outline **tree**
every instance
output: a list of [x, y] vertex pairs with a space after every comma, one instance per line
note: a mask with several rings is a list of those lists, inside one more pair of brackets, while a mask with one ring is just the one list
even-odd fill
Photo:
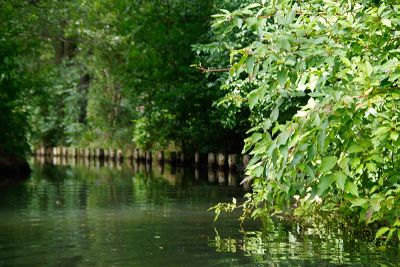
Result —
[[[315, 0], [304, 2], [286, 0], [274, 1], [263, 0], [232, 11], [222, 10], [221, 14], [215, 15], [214, 25], [215, 31], [224, 33], [224, 38], [230, 40], [230, 75], [224, 77], [224, 86], [230, 90], [224, 100], [239, 107], [247, 103], [251, 111], [250, 119], [253, 125], [245, 142], [244, 152], [250, 152], [252, 157], [246, 173], [253, 182], [253, 190], [242, 207], [246, 213], [253, 210], [253, 216], [260, 216], [265, 208], [270, 213], [282, 213], [309, 214], [310, 209], [322, 211], [337, 211], [344, 216], [358, 214], [357, 219], [362, 222], [383, 226], [377, 233], [377, 238], [386, 233], [389, 239], [399, 228], [400, 189], [398, 184], [399, 164], [398, 114], [400, 65], [398, 32], [400, 28], [399, 5], [397, 1], [323, 1]], [[233, 204], [217, 205], [217, 209], [231, 209]], [[293, 209], [294, 201], [299, 208]]]

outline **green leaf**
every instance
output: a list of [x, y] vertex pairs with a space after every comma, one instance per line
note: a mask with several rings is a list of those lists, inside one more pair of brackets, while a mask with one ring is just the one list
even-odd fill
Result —
[[369, 201], [367, 199], [363, 199], [357, 198], [357, 199], [350, 201], [352, 205], [350, 206], [353, 207], [361, 206], [363, 205]]
[[324, 158], [321, 163], [320, 168], [319, 167], [320, 172], [325, 172], [329, 171], [336, 165], [337, 161], [337, 157], [335, 156], [331, 156]]
[[310, 178], [314, 179], [315, 177], [314, 169], [309, 165], [306, 165], [305, 170], [307, 174]]
[[250, 27], [257, 23], [257, 18], [255, 17], [250, 17], [246, 19], [246, 23], [248, 27]]
[[291, 46], [287, 38], [283, 38], [279, 41], [281, 42], [279, 43], [281, 48], [284, 50], [289, 51], [291, 47]]
[[397, 229], [392, 229], [394, 228], [390, 229], [390, 230], [387, 236], [386, 242], [387, 242], [392, 238], [393, 234]]
[[243, 22], [244, 21], [240, 18], [237, 18], [236, 21], [236, 25], [239, 29], [242, 28]]
[[366, 162], [366, 168], [371, 172], [376, 172], [377, 168], [376, 164], [372, 162], [368, 162], [367, 164]]
[[390, 130], [389, 127], [381, 126], [383, 127], [380, 127], [373, 131], [373, 135], [375, 136], [379, 136], [383, 134], [385, 134]]
[[375, 238], [377, 239], [384, 235], [384, 234], [390, 230], [390, 228], [388, 227], [381, 227], [376, 233]]
[[346, 174], [342, 171], [338, 171], [334, 174], [336, 185], [342, 190], [344, 190], [345, 186], [345, 183], [347, 178]]
[[250, 9], [261, 6], [259, 3], [253, 3], [247, 6], [246, 5], [246, 9]]
[[258, 90], [254, 90], [248, 94], [249, 107], [251, 111], [252, 110], [256, 104], [257, 104], [259, 99]]
[[381, 20], [382, 24], [388, 27], [391, 27], [392, 25], [391, 20], [386, 18], [382, 18]]
[[339, 167], [345, 172], [345, 174], [349, 175], [350, 173], [349, 168], [349, 164], [348, 166], [350, 159], [347, 157], [343, 158], [339, 163]]
[[366, 71], [368, 76], [372, 76], [371, 75], [373, 71], [373, 68], [369, 61], [366, 61], [365, 64], [365, 71]]
[[253, 143], [255, 143], [262, 139], [262, 134], [260, 133], [253, 133], [251, 137], [252, 144]]
[[398, 137], [399, 137], [399, 133], [395, 131], [392, 131], [390, 134], [390, 139], [393, 139], [391, 140], [397, 141]]
[[333, 176], [334, 175], [326, 175], [321, 178], [319, 183], [318, 186], [318, 194], [321, 195], [325, 192], [327, 188], [329, 188], [334, 181]]
[[368, 158], [368, 160], [372, 160], [376, 162], [381, 163], [383, 164], [385, 161], [382, 155], [378, 154], [374, 154]]
[[273, 109], [270, 115], [270, 119], [272, 123], [273, 122], [277, 120], [279, 115], [279, 108], [277, 107]]
[[280, 86], [283, 88], [285, 84], [287, 79], [287, 75], [285, 71], [280, 71], [277, 75], [277, 79]]
[[349, 155], [350, 154], [352, 153], [356, 153], [364, 151], [364, 148], [361, 146], [357, 144], [353, 144], [353, 146], [352, 144], [348, 150]]
[[345, 188], [347, 192], [353, 195], [358, 197], [358, 189], [357, 185], [350, 181], [347, 181], [345, 184]]
[[247, 59], [246, 65], [248, 74], [251, 75], [253, 74], [255, 60], [254, 57], [251, 57]]

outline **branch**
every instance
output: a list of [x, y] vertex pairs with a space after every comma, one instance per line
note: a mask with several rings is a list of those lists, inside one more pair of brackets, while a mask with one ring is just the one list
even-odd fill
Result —
[[208, 68], [203, 67], [200, 63], [199, 65], [192, 65], [192, 67], [194, 67], [199, 70], [203, 73], [220, 72], [229, 72], [231, 68], [230, 67], [228, 68], [212, 68], [206, 67]]

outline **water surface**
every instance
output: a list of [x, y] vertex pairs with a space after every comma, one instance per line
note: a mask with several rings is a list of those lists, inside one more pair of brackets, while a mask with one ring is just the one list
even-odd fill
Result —
[[214, 225], [212, 212], [206, 212], [210, 206], [222, 201], [230, 201], [233, 197], [240, 198], [244, 193], [244, 189], [238, 185], [238, 178], [233, 174], [200, 170], [144, 165], [126, 165], [90, 163], [86, 165], [60, 166], [34, 164], [31, 177], [21, 184], [0, 188], [0, 266], [279, 266], [398, 266], [399, 260], [398, 249], [379, 250], [370, 243], [347, 234], [341, 227], [303, 229], [296, 225], [275, 223], [265, 227], [263, 232], [258, 231], [262, 225], [255, 223], [247, 225], [245, 234], [238, 231], [237, 215], [225, 216]]

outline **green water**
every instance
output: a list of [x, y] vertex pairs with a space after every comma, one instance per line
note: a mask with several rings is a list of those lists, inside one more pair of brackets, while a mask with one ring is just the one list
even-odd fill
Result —
[[399, 266], [400, 261], [398, 249], [379, 250], [371, 244], [349, 235], [346, 230], [334, 225], [330, 228], [315, 228], [305, 229], [298, 226], [276, 223], [265, 228], [263, 232], [255, 231], [261, 227], [256, 223], [246, 226], [247, 234], [240, 233], [235, 215], [224, 217], [213, 227], [213, 213], [206, 211], [213, 204], [243, 195], [244, 191], [238, 184], [238, 178], [231, 174], [179, 169], [169, 167], [113, 165], [105, 166], [55, 166], [34, 164], [32, 176], [22, 183], [0, 187], [0, 266], [227, 266], [339, 266], [343, 265], [362, 266]]

